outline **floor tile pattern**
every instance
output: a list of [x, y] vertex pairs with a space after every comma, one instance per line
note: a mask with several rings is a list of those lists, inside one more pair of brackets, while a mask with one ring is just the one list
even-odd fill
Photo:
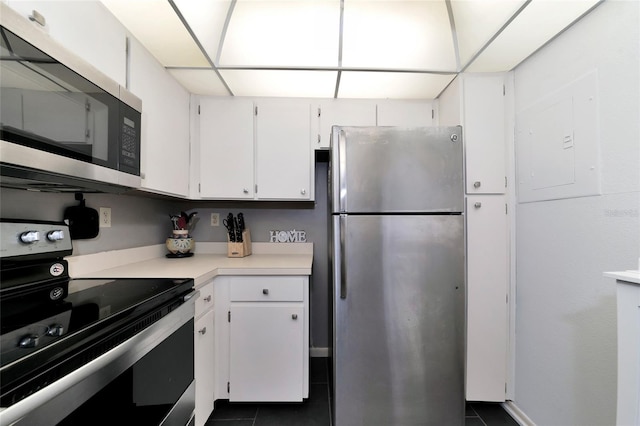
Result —
[[[310, 394], [307, 401], [300, 403], [233, 403], [223, 400], [216, 401], [214, 412], [207, 421], [206, 426], [331, 426], [328, 379], [327, 358], [311, 358], [310, 367]], [[514, 426], [518, 425], [503, 409], [499, 403], [466, 403], [465, 426]]]

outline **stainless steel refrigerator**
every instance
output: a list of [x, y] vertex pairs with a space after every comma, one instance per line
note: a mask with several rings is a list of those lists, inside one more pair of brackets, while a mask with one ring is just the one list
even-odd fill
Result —
[[336, 127], [332, 129], [329, 181], [331, 220], [330, 254], [333, 298], [332, 409], [333, 426], [387, 426], [464, 425], [464, 386], [465, 280], [463, 217], [463, 152], [461, 127], [398, 128], [394, 127]]

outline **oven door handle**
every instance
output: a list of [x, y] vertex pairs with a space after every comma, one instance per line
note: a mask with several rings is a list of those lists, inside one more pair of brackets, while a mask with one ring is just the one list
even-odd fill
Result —
[[174, 332], [194, 318], [195, 308], [195, 301], [199, 292], [194, 290], [182, 299], [186, 301], [170, 313], [139, 333], [102, 355], [28, 397], [4, 409], [0, 408], [0, 426], [27, 424], [55, 424], [62, 420], [97, 392], [148, 353]]

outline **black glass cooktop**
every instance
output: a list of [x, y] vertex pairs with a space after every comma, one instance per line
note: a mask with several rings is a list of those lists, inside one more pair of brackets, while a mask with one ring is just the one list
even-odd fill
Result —
[[[67, 363], [80, 352], [85, 352], [99, 341], [101, 349], [90, 356], [82, 355], [85, 363], [140, 331], [180, 305], [183, 296], [192, 291], [193, 279], [73, 279], [68, 281], [69, 294], [61, 300], [35, 304], [29, 300], [29, 294], [6, 301], [2, 300], [1, 312], [0, 375], [1, 394], [6, 403], [7, 392], [12, 388], [28, 380], [36, 371], [38, 375], [62, 364], [69, 364], [64, 371], [80, 366]], [[119, 338], [113, 339], [114, 334], [118, 334]], [[64, 374], [61, 370], [54, 375]]]

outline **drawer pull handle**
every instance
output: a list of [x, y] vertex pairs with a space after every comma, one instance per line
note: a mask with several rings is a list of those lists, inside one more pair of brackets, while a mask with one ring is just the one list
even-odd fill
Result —
[[481, 202], [475, 202], [474, 207], [477, 208], [481, 208], [482, 205]]
[[204, 300], [206, 302], [210, 302], [212, 298], [211, 295], [209, 295], [205, 297]]
[[292, 314], [292, 318], [293, 320], [297, 320], [298, 319], [298, 315], [296, 314]]
[[198, 331], [201, 335], [207, 334], [206, 333], [206, 327], [203, 327], [202, 329]]
[[481, 186], [481, 182], [479, 181], [475, 181], [473, 185], [475, 189], [476, 188], [479, 188]]
[[269, 289], [263, 289], [262, 291], [263, 295], [268, 295], [269, 293]]

